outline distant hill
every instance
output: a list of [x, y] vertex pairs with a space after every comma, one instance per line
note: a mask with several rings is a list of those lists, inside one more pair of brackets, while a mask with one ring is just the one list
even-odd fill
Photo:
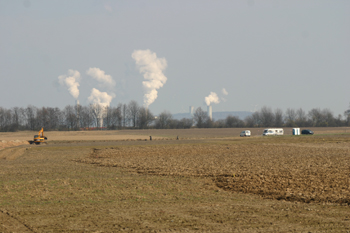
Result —
[[[239, 117], [242, 120], [244, 120], [245, 117], [253, 115], [252, 114], [252, 112], [246, 111], [231, 111], [229, 112], [214, 112], [212, 113], [213, 119], [214, 120], [226, 119], [226, 117], [230, 115], [233, 116]], [[181, 120], [183, 118], [191, 118], [190, 113], [176, 113], [178, 114], [173, 114], [173, 119]]]

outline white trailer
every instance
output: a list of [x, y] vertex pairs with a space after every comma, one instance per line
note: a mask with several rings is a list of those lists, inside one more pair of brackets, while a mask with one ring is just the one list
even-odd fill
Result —
[[264, 136], [275, 135], [282, 135], [284, 134], [284, 130], [281, 128], [267, 128], [266, 130], [265, 128], [262, 135]]

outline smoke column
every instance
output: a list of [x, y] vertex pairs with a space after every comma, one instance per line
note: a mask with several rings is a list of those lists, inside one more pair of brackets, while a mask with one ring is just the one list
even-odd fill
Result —
[[206, 97], [205, 96], [205, 101], [208, 107], [209, 106], [210, 106], [211, 103], [220, 103], [220, 101], [216, 93], [214, 92], [210, 92], [210, 95]]
[[61, 75], [58, 77], [59, 81], [59, 82], [62, 86], [67, 87], [71, 95], [76, 99], [77, 99], [79, 95], [79, 91], [78, 87], [80, 86], [79, 82], [80, 80], [80, 74], [79, 72], [75, 70], [69, 69], [68, 71], [68, 75]]
[[94, 106], [95, 107], [93, 111], [97, 114], [98, 121], [99, 127], [102, 127], [103, 125], [103, 117], [106, 115], [107, 111], [107, 106], [108, 108], [114, 96], [110, 95], [106, 92], [102, 92], [95, 88], [93, 88], [91, 92], [91, 94], [88, 98], [88, 99]]
[[94, 67], [95, 68], [89, 68], [86, 73], [90, 76], [98, 81], [106, 87], [113, 88], [115, 86], [115, 82], [112, 78], [111, 75], [106, 75], [104, 71], [98, 68]]
[[158, 94], [157, 90], [163, 86], [166, 83], [167, 79], [163, 73], [167, 66], [167, 62], [165, 58], [157, 58], [156, 53], [154, 53], [149, 50], [136, 50], [132, 53], [132, 57], [135, 61], [140, 73], [143, 74], [145, 81], [142, 82], [145, 93], [144, 96], [144, 105], [146, 108], [156, 100]]
[[114, 96], [112, 95], [110, 95], [106, 92], [100, 92], [98, 89], [94, 88], [93, 88], [91, 92], [91, 94], [88, 98], [89, 101], [94, 104], [98, 104], [102, 106], [102, 107], [106, 107], [109, 106]]

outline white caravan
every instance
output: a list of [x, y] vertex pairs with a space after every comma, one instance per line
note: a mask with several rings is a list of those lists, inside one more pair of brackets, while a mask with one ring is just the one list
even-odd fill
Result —
[[283, 135], [284, 131], [282, 128], [267, 128], [269, 129], [264, 129], [262, 136], [263, 134], [263, 136], [276, 135]]

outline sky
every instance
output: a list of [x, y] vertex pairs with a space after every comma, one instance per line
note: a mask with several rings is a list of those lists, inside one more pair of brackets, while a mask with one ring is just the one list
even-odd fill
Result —
[[350, 0], [329, 1], [319, 0], [210, 0], [180, 0], [174, 1], [152, 0], [115, 1], [109, 0], [0, 0], [0, 107], [8, 108], [32, 105], [39, 107], [58, 107], [62, 109], [68, 105], [74, 105], [77, 99], [83, 105], [98, 103], [113, 106], [133, 100], [149, 108], [152, 113], [158, 114], [166, 110], [174, 114], [188, 112], [190, 106], [205, 108], [209, 102], [214, 112], [225, 111], [253, 111], [265, 106], [275, 109], [279, 108], [284, 111], [288, 108], [309, 110], [313, 108], [330, 109], [335, 115], [342, 114], [350, 107]]

